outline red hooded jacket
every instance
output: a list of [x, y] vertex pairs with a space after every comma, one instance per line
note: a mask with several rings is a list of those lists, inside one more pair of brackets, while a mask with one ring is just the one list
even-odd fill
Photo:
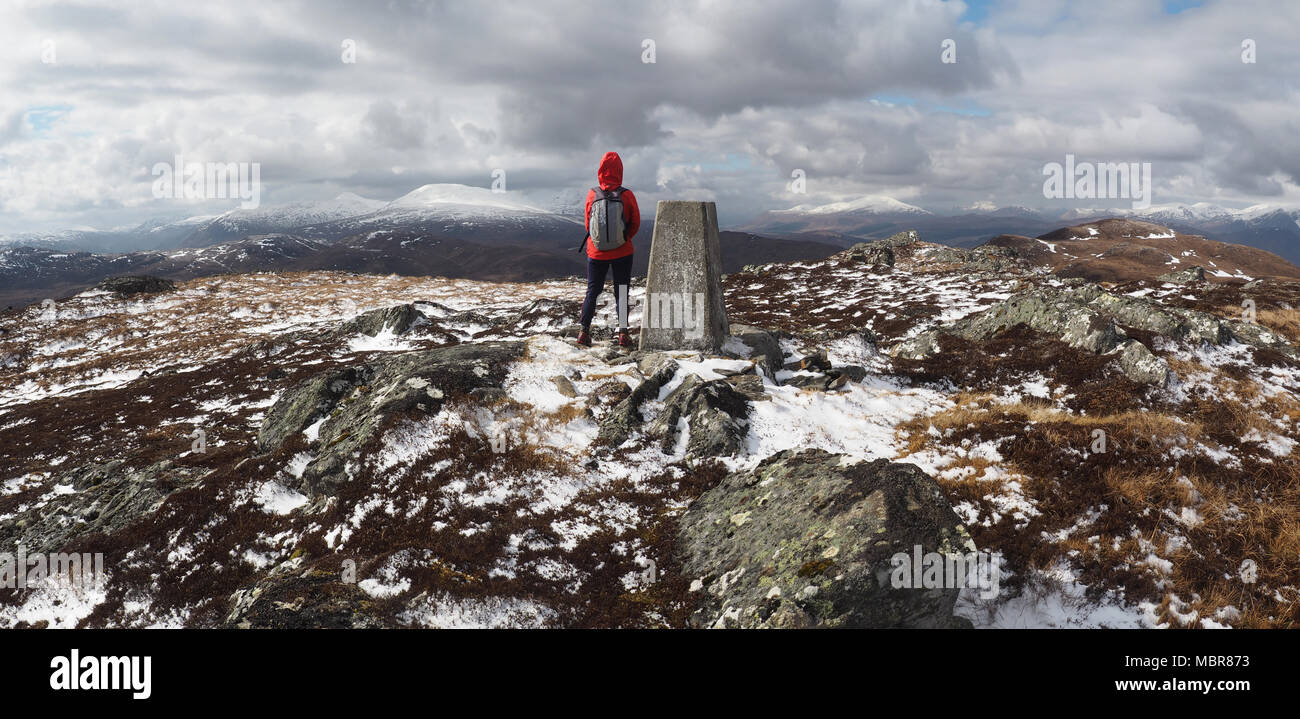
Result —
[[[626, 230], [627, 241], [618, 248], [607, 251], [597, 251], [589, 235], [586, 244], [587, 255], [592, 259], [601, 260], [617, 259], [632, 254], [634, 249], [631, 241], [639, 229], [640, 220], [639, 209], [635, 196], [630, 190], [625, 190], [622, 194], [623, 217]], [[613, 190], [621, 185], [623, 174], [623, 166], [620, 156], [614, 152], [607, 152], [603, 156], [598, 169], [599, 187], [604, 190]], [[596, 195], [595, 190], [589, 190], [586, 200], [584, 226], [589, 226], [592, 208]]]

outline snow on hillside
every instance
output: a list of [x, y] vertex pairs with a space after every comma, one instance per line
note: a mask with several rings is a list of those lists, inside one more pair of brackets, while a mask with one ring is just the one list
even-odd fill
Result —
[[429, 184], [412, 191], [388, 204], [386, 209], [397, 210], [406, 208], [435, 209], [442, 211], [456, 211], [492, 214], [496, 211], [512, 213], [550, 213], [546, 210], [519, 202], [506, 192], [495, 192], [491, 189], [454, 184]]
[[1230, 208], [1207, 202], [1156, 204], [1144, 209], [1134, 209], [1130, 207], [1100, 208], [1073, 208], [1059, 215], [1061, 220], [1088, 219], [1102, 217], [1120, 217], [1152, 221], [1184, 223], [1194, 226], [1201, 223], [1216, 223], [1238, 221], [1248, 222], [1280, 211], [1292, 217], [1300, 217], [1300, 208], [1280, 205], [1258, 204], [1243, 208]]
[[357, 216], [378, 210], [388, 204], [381, 200], [373, 200], [361, 197], [353, 193], [343, 193], [332, 199], [267, 205], [248, 209], [236, 208], [213, 219], [212, 223], [234, 227], [249, 225], [263, 226], [272, 225], [282, 230]]
[[393, 225], [434, 223], [446, 230], [458, 227], [499, 227], [513, 231], [530, 229], [541, 232], [566, 232], [571, 225], [581, 225], [580, 220], [530, 204], [521, 194], [506, 192], [495, 192], [490, 189], [456, 184], [429, 184], [421, 187], [372, 212], [342, 220], [334, 224], [345, 229], [344, 234], [378, 226], [386, 228]]
[[[55, 588], [0, 607], [0, 624], [167, 626], [220, 624], [231, 593], [303, 573], [303, 554], [375, 557], [359, 587], [371, 603], [403, 602], [395, 620], [405, 626], [549, 626], [575, 622], [664, 626], [662, 614], [605, 616], [611, 597], [644, 590], [638, 574], [656, 554], [649, 541], [691, 501], [685, 437], [671, 446], [637, 445], [590, 462], [602, 417], [646, 375], [606, 346], [583, 350], [564, 338], [584, 289], [578, 280], [517, 284], [309, 272], [215, 277], [181, 283], [176, 292], [122, 299], [95, 291], [23, 312], [0, 341], [0, 440], [22, 450], [0, 480], [0, 525], [59, 507], [83, 490], [64, 470], [127, 456], [136, 468], [163, 458], [178, 464], [204, 522], [177, 508], [150, 526], [132, 559], [111, 565], [108, 592], [60, 606]], [[1061, 292], [1077, 284], [1009, 261], [995, 270], [979, 269], [989, 256], [916, 242], [894, 248], [892, 265], [861, 265], [847, 252], [823, 261], [770, 265], [728, 276], [726, 290], [730, 319], [778, 332], [785, 368], [749, 377], [756, 386], [743, 452], [717, 459], [725, 471], [744, 471], [781, 449], [818, 448], [854, 459], [886, 458], [915, 464], [938, 481], [982, 548], [1008, 555], [1007, 585], [993, 601], [965, 593], [957, 610], [980, 627], [1124, 627], [1236, 625], [1249, 610], [1256, 625], [1283, 615], [1300, 596], [1291, 570], [1227, 537], [1287, 536], [1271, 510], [1292, 500], [1285, 478], [1298, 440], [1300, 365], [1236, 342], [1214, 345], [1139, 335], [1178, 375], [1167, 387], [1136, 387], [1110, 369], [1111, 356], [1096, 356], [1014, 329], [981, 344], [955, 340], [931, 361], [898, 360], [889, 351], [904, 341], [991, 310], [1030, 288]], [[310, 498], [293, 487], [325, 447], [320, 418], [271, 466], [248, 458], [267, 413], [283, 393], [316, 375], [426, 348], [519, 340], [526, 350], [509, 364], [497, 401], [449, 406], [399, 423], [350, 473], [379, 479], [349, 488], [346, 500]], [[756, 369], [746, 358], [672, 351], [681, 370], [641, 408], [647, 424], [662, 416], [669, 394], [692, 376], [712, 380]], [[1152, 282], [1124, 289], [1166, 307], [1239, 307], [1236, 287]], [[436, 186], [409, 199], [407, 206], [457, 206], [501, 199]], [[820, 350], [830, 365], [860, 369], [835, 388], [796, 363]], [[1121, 464], [1098, 466], [1090, 431], [1103, 426]], [[367, 333], [353, 323], [391, 306], [411, 309]], [[1260, 562], [1261, 585], [1247, 588], [1234, 574], [1245, 557]], [[412, 589], [430, 571], [461, 594]], [[1291, 300], [1259, 298], [1261, 315], [1273, 321]], [[497, 435], [512, 438], [502, 458], [476, 448]], [[152, 597], [147, 588], [160, 580], [197, 588]], [[188, 452], [193, 429], [207, 430], [208, 455]], [[212, 563], [202, 583], [188, 576], [190, 557]], [[607, 302], [596, 322], [603, 329], [613, 314]], [[1192, 558], [1223, 573], [1194, 572]]]

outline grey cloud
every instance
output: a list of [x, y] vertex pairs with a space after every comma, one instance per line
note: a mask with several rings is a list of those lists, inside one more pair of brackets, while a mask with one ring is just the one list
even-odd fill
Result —
[[[1105, 160], [1153, 161], [1162, 200], [1299, 198], [1300, 126], [1294, 111], [1300, 96], [1299, 4], [1214, 1], [1169, 17], [1157, 0], [1056, 3], [1002, 0], [979, 27], [960, 21], [960, 3], [926, 0], [587, 3], [571, 0], [494, 3], [330, 0], [266, 3], [229, 1], [218, 5], [84, 5], [59, 2], [0, 8], [0, 36], [13, 61], [0, 64], [0, 166], [0, 203], [37, 207], [32, 216], [65, 215], [68, 226], [89, 221], [67, 208], [128, 206], [149, 190], [140, 168], [180, 153], [262, 162], [268, 197], [302, 199], [346, 190], [389, 200], [427, 181], [488, 185], [493, 167], [508, 169], [510, 187], [543, 193], [590, 186], [601, 151], [616, 149], [624, 155], [628, 184], [649, 200], [686, 194], [715, 197], [725, 218], [805, 202], [785, 192], [791, 169], [804, 169], [818, 192], [838, 200], [863, 193], [888, 194], [926, 206], [982, 199], [1041, 207], [1041, 165], [1071, 152]], [[46, 133], [28, 132], [22, 117], [30, 108], [53, 105], [73, 108]], [[40, 66], [30, 38], [57, 37], [60, 64]], [[1243, 66], [1238, 56], [1241, 37], [1258, 41], [1259, 63]], [[358, 63], [347, 66], [339, 58], [344, 37], [358, 42]], [[940, 63], [941, 41], [955, 39], [958, 63]], [[641, 63], [642, 38], [656, 40], [656, 64]], [[68, 183], [59, 194], [40, 188], [44, 177]], [[983, 108], [971, 116], [942, 111], [941, 106]], [[897, 107], [872, 104], [872, 96], [901, 98]]]
[[372, 104], [365, 116], [364, 121], [372, 139], [380, 146], [398, 150], [412, 149], [423, 145], [426, 128], [423, 119], [416, 116], [400, 114], [394, 102], [382, 100]]

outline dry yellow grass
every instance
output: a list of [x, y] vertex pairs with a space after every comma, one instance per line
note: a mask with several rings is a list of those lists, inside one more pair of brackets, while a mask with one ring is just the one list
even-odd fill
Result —
[[1110, 415], [1096, 416], [1084, 416], [1064, 411], [1044, 403], [1027, 402], [1001, 403], [991, 394], [961, 392], [954, 396], [954, 406], [936, 413], [919, 417], [900, 425], [898, 429], [908, 434], [908, 443], [903, 456], [920, 450], [929, 441], [928, 428], [933, 427], [941, 433], [949, 430], [1006, 420], [1047, 425], [1042, 431], [1047, 433], [1049, 439], [1060, 440], [1066, 438], [1050, 425], [1062, 424], [1089, 430], [1100, 428], [1106, 430], [1108, 434], [1123, 434], [1141, 437], [1179, 437], [1189, 441], [1199, 440], [1204, 433], [1200, 423], [1186, 421], [1174, 416], [1155, 412], [1131, 410]]
[[[1270, 307], [1257, 309], [1255, 320], [1260, 324], [1282, 335], [1294, 344], [1300, 344], [1300, 310], [1277, 307]], [[1225, 319], [1242, 320], [1243, 307], [1235, 305], [1221, 305], [1211, 311], [1215, 314]]]
[[1300, 344], [1300, 310], [1294, 309], [1269, 308], [1258, 311], [1257, 319], [1260, 323], [1281, 334], [1293, 343]]
[[[1038, 402], [1002, 404], [989, 394], [957, 393], [952, 406], [897, 427], [906, 440], [905, 455], [933, 449], [954, 459], [946, 468], [970, 467], [975, 471], [939, 479], [952, 501], [970, 503], [986, 519], [994, 508], [989, 499], [1013, 479], [1042, 513], [1027, 523], [970, 527], [981, 547], [1003, 551], [1020, 568], [1048, 569], [1062, 562], [1077, 568], [1089, 586], [1122, 590], [1129, 602], [1150, 601], [1157, 620], [1169, 626], [1207, 626], [1206, 621], [1238, 627], [1300, 628], [1300, 463], [1266, 458], [1252, 461], [1243, 469], [1224, 462], [1206, 463], [1201, 455], [1166, 452], [1175, 443], [1191, 451], [1199, 444], [1220, 451], [1213, 438], [1293, 427], [1300, 418], [1300, 401], [1285, 395], [1264, 396], [1250, 378], [1222, 377], [1223, 395], [1162, 412], [1126, 411], [1095, 418], [1072, 414]], [[1001, 466], [1003, 479], [980, 478], [989, 461], [949, 451], [972, 435], [982, 440], [1013, 436]], [[1110, 457], [1090, 462], [1068, 459], [1094, 428], [1103, 428], [1115, 442]], [[1104, 507], [1100, 518], [1079, 531], [1071, 529], [1077, 520]], [[1252, 561], [1258, 579], [1248, 582], [1242, 565]], [[1184, 369], [1209, 370], [1189, 363]], [[1049, 538], [1063, 532], [1060, 542]]]

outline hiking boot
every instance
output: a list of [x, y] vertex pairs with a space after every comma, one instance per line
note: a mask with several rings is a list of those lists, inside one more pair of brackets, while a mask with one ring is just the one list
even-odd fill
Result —
[[616, 346], [624, 348], [629, 348], [633, 346], [633, 342], [627, 331], [624, 330], [619, 332], [613, 344]]
[[592, 342], [591, 337], [588, 331], [584, 329], [580, 331], [576, 340], [578, 344], [587, 347], [592, 347]]

